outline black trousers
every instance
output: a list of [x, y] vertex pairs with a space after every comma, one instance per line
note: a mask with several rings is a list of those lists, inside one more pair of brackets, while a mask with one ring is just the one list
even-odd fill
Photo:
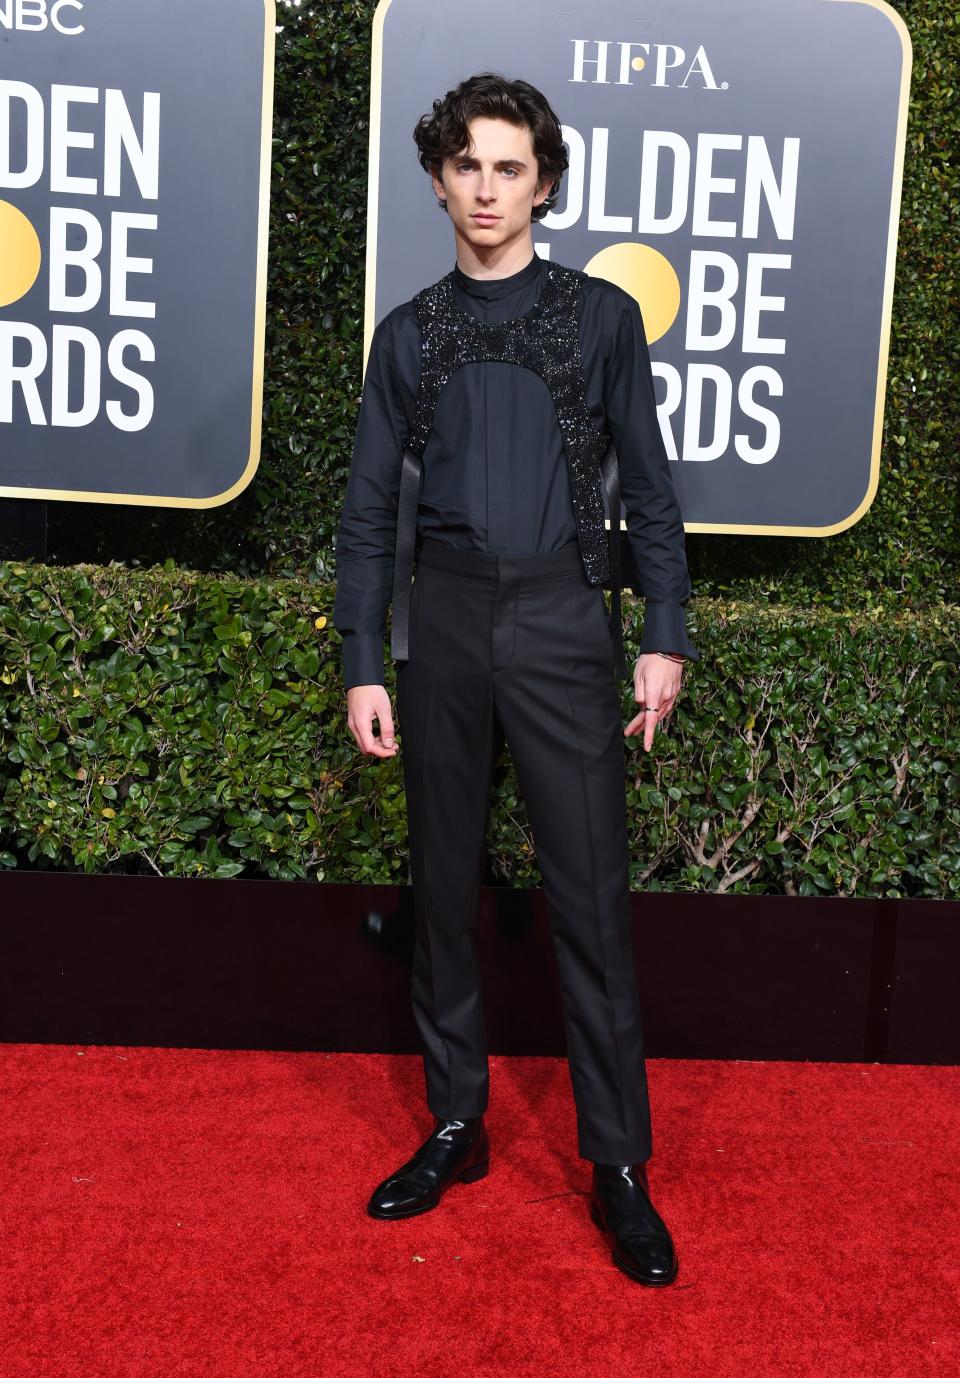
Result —
[[623, 720], [603, 591], [587, 582], [576, 541], [549, 553], [509, 556], [456, 550], [428, 536], [422, 540], [411, 597], [408, 659], [397, 664], [397, 700], [417, 929], [411, 988], [414, 1015], [422, 1038], [428, 1109], [442, 1118], [468, 1118], [484, 1113], [488, 1104], [488, 1063], [475, 943], [493, 770], [506, 741], [529, 815], [561, 981], [569, 1070], [577, 1114], [579, 1154], [594, 1161], [625, 1164], [646, 1161], [653, 1153], [640, 1006], [630, 922]]

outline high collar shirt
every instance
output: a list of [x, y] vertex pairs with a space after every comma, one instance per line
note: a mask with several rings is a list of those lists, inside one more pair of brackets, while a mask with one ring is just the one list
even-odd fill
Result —
[[[578, 539], [566, 459], [554, 402], [545, 381], [531, 370], [505, 361], [464, 363], [440, 391], [424, 456], [417, 530], [458, 549], [515, 555], [552, 551]], [[646, 604], [640, 653], [662, 650], [700, 659], [685, 629], [685, 607], [691, 593], [682, 519], [656, 412], [654, 386], [642, 317], [636, 300], [613, 282], [588, 275], [584, 280], [578, 323], [588, 409], [608, 431], [616, 448], [627, 535]], [[403, 451], [414, 415], [420, 371], [420, 329], [412, 299], [392, 309], [374, 329], [364, 380], [350, 471], [336, 541], [336, 591], [333, 621], [342, 641], [344, 687], [385, 683], [384, 647], [392, 588], [398, 500]], [[474, 278], [453, 265], [453, 293], [457, 306], [488, 322], [504, 322], [528, 313], [541, 295], [549, 264], [536, 254], [522, 270], [498, 279]]]

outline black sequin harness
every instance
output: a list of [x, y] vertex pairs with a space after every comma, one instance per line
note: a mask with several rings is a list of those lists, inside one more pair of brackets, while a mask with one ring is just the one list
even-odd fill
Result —
[[[421, 333], [421, 370], [413, 419], [404, 449], [399, 498], [394, 573], [391, 655], [394, 660], [408, 659], [409, 596], [416, 542], [417, 506], [422, 476], [422, 456], [431, 433], [435, 408], [442, 388], [457, 369], [468, 362], [507, 361], [532, 370], [542, 378], [552, 395], [563, 440], [580, 552], [588, 583], [611, 588], [610, 628], [618, 677], [625, 677], [620, 606], [620, 497], [616, 453], [610, 438], [588, 410], [579, 337], [579, 306], [585, 272], [550, 263], [539, 299], [525, 315], [499, 323], [486, 322], [459, 308], [453, 295], [453, 271], [413, 297]], [[607, 531], [604, 516], [611, 516]]]

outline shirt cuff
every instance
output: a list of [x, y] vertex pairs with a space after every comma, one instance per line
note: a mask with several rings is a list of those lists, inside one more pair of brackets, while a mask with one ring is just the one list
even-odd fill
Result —
[[641, 654], [659, 651], [681, 654], [693, 662], [701, 659], [688, 635], [685, 622], [685, 610], [682, 604], [646, 601], [643, 628], [639, 650]]
[[342, 659], [344, 692], [357, 685], [376, 684], [385, 685], [384, 654], [383, 638], [379, 634], [350, 632], [342, 635]]

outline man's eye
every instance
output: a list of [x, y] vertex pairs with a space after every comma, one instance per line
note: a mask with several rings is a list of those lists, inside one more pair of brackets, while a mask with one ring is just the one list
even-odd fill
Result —
[[[462, 163], [457, 166], [457, 171], [472, 170], [472, 164], [466, 163]], [[510, 167], [503, 169], [503, 171], [511, 174], [513, 180], [518, 174], [517, 169]]]

